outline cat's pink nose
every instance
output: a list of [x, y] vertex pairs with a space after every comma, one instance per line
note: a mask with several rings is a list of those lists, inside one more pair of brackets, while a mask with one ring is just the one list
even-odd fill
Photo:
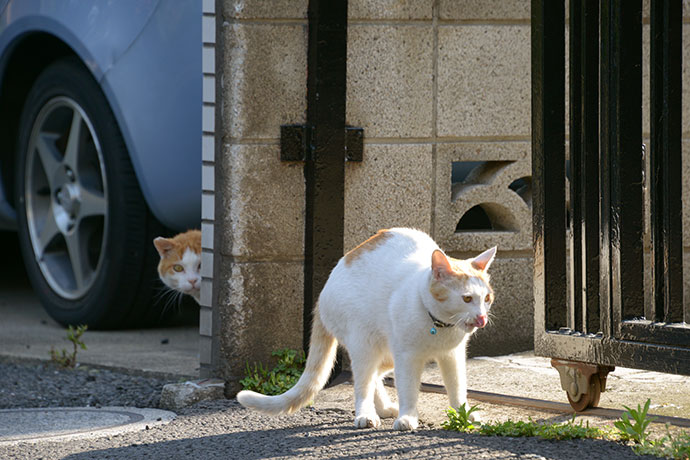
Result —
[[486, 325], [488, 320], [487, 315], [478, 315], [475, 319], [474, 326], [478, 328], [482, 328]]

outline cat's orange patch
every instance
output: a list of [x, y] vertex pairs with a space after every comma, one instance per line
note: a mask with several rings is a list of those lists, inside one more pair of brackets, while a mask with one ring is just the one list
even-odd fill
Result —
[[184, 253], [188, 248], [197, 254], [201, 253], [201, 230], [189, 230], [189, 231], [179, 234], [172, 238], [165, 238], [157, 239], [154, 244], [160, 252], [163, 252], [158, 268], [160, 273], [164, 273], [171, 270], [172, 266], [178, 263], [184, 255]]
[[349, 265], [364, 253], [372, 250], [384, 243], [388, 238], [392, 236], [390, 232], [386, 229], [380, 230], [374, 235], [356, 247], [345, 254], [345, 264]]
[[483, 281], [489, 286], [490, 277], [486, 271], [479, 270], [473, 267], [469, 261], [467, 260], [456, 259], [449, 257], [449, 261], [451, 265], [453, 271], [456, 276], [460, 278], [465, 277], [474, 277], [479, 278]]
[[430, 287], [429, 290], [432, 295], [437, 301], [442, 302], [446, 301], [448, 297], [448, 289], [439, 282], [433, 282]]
[[[467, 278], [472, 277], [478, 278], [485, 282], [490, 291], [491, 301], [493, 301], [493, 292], [489, 283], [490, 277], [487, 272], [479, 270], [473, 267], [469, 261], [447, 257], [452, 271], [449, 275], [454, 278], [460, 281], [465, 281]], [[429, 287], [429, 291], [434, 298], [440, 302], [447, 301], [449, 288], [441, 282], [437, 281], [433, 281]]]

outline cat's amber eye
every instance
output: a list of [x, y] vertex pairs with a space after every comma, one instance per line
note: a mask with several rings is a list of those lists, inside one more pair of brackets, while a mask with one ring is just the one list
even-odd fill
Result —
[[464, 302], [469, 303], [471, 303], [473, 299], [473, 297], [468, 295], [464, 295], [463, 298]]
[[183, 271], [185, 271], [184, 270], [183, 266], [179, 264], [175, 264], [173, 267], [173, 269], [174, 271], [179, 273]]
[[492, 302], [492, 298], [491, 294], [487, 294], [485, 298], [485, 303], [490, 303]]

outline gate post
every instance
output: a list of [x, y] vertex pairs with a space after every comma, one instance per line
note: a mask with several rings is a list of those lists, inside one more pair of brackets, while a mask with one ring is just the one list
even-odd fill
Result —
[[344, 220], [344, 178], [347, 37], [347, 0], [310, 0], [308, 15], [309, 20], [307, 98], [307, 123], [311, 131], [311, 143], [304, 166], [306, 191], [304, 291], [304, 350], [308, 349], [313, 307], [332, 269], [343, 254]]

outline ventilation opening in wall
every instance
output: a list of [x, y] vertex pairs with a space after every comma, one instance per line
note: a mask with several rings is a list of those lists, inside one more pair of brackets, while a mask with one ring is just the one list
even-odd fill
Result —
[[493, 231], [508, 232], [515, 232], [519, 231], [518, 224], [510, 211], [502, 205], [494, 203], [482, 203], [471, 208], [462, 215], [455, 229], [455, 233], [474, 232], [489, 232]]
[[465, 182], [468, 177], [474, 171], [489, 162], [479, 161], [457, 161], [452, 163], [452, 168], [451, 183], [456, 184]]
[[[513, 162], [507, 161], [458, 161], [452, 163], [451, 184], [451, 195], [453, 202], [465, 195], [477, 196], [477, 188], [489, 188], [495, 181]], [[519, 226], [511, 210], [505, 206], [494, 201], [501, 198], [487, 195], [489, 201], [478, 203], [466, 211], [460, 218], [455, 229], [455, 233], [470, 232], [481, 232], [504, 231], [515, 232], [519, 231]], [[532, 198], [532, 186], [530, 177], [523, 177], [510, 184], [509, 188], [516, 193], [529, 205]]]
[[468, 210], [462, 217], [458, 223], [455, 230], [456, 233], [468, 231], [490, 231], [494, 229], [490, 218], [481, 206], [477, 205]]
[[532, 177], [526, 177], [520, 178], [512, 182], [509, 186], [509, 188], [519, 195], [527, 205], [531, 207], [532, 203]]

